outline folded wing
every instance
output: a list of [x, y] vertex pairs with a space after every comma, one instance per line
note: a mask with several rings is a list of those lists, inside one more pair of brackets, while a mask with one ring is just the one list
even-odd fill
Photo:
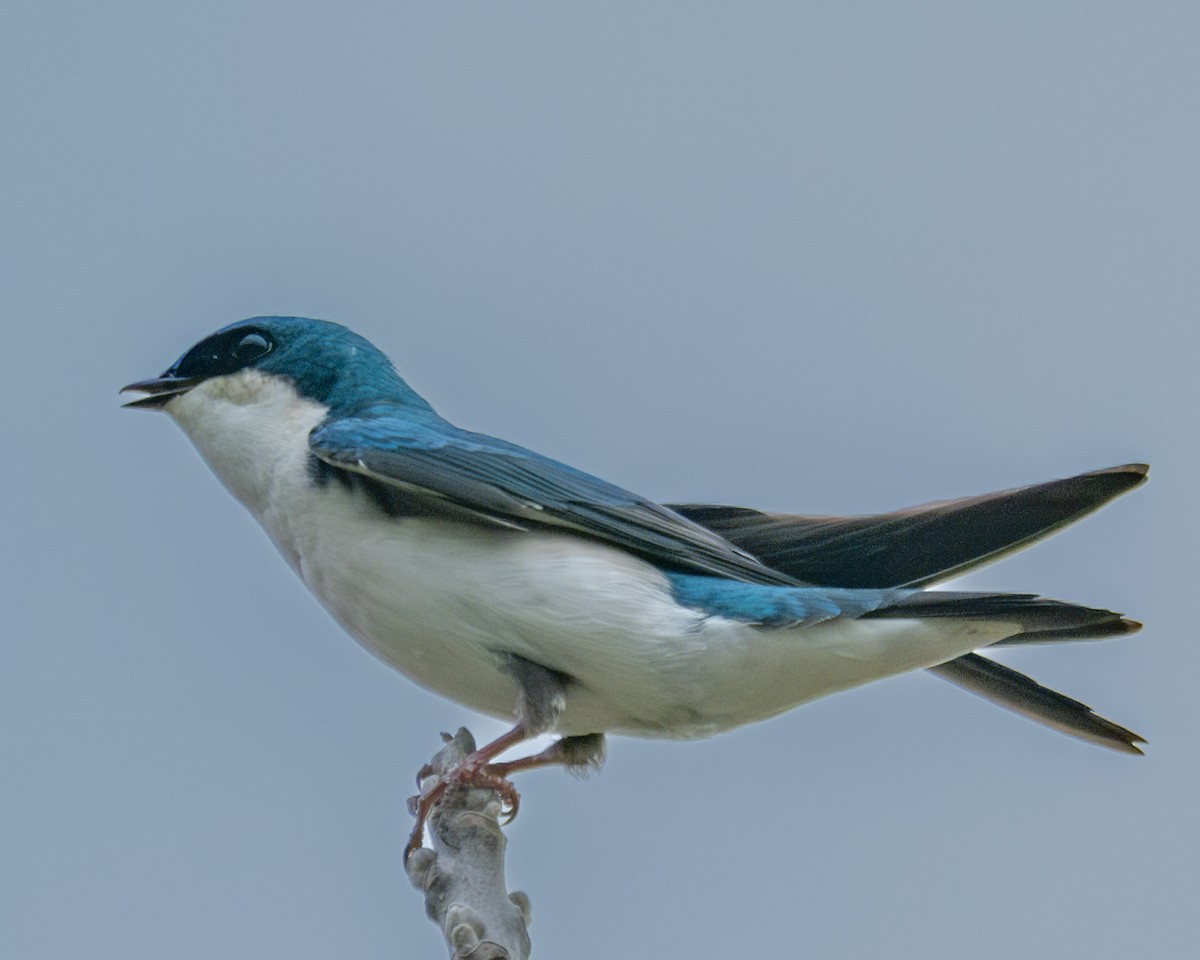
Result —
[[704, 526], [758, 557], [762, 562], [800, 581], [821, 585], [871, 588], [924, 587], [946, 580], [1007, 555], [1049, 535], [1092, 512], [1146, 480], [1147, 465], [1130, 464], [1064, 479], [977, 496], [923, 505], [882, 514], [859, 516], [817, 516], [774, 514], [745, 508], [697, 504], [669, 505], [672, 510]]
[[553, 526], [607, 542], [667, 568], [761, 584], [796, 585], [788, 573], [773, 568], [716, 532], [676, 512], [595, 477], [506, 441], [462, 430], [436, 417], [415, 421], [410, 413], [399, 417], [385, 406], [323, 424], [312, 432], [309, 443], [312, 454], [328, 468], [362, 478], [375, 485], [373, 492], [398, 512], [447, 513], [518, 528]]

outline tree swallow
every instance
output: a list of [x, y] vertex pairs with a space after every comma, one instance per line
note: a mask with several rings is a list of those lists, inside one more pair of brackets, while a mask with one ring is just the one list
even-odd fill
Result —
[[[293, 569], [345, 630], [407, 678], [478, 711], [514, 721], [512, 731], [477, 752], [470, 767], [477, 775], [497, 777], [538, 763], [598, 764], [606, 732], [658, 738], [700, 738], [770, 717], [810, 700], [921, 667], [1019, 713], [1085, 740], [1134, 754], [1145, 740], [1078, 703], [974, 651], [1001, 645], [1092, 639], [1134, 632], [1140, 625], [1116, 613], [1023, 594], [925, 590], [1047, 536], [1144, 481], [1147, 466], [1131, 464], [1038, 485], [871, 516], [837, 517], [775, 514], [739, 507], [654, 502], [512, 443], [456, 427], [438, 415], [371, 343], [336, 323], [295, 317], [257, 317], [227, 326], [192, 347], [159, 377], [124, 387], [147, 395], [127, 406], [167, 411], [236, 499], [249, 509]], [[556, 745], [534, 757], [503, 764], [493, 761], [506, 748], [546, 731], [560, 736]]]

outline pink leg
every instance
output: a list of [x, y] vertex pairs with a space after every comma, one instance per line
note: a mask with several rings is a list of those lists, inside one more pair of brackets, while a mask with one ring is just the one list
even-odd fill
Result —
[[[404, 856], [405, 860], [421, 846], [425, 824], [434, 807], [451, 785], [464, 788], [474, 787], [495, 789], [509, 810], [508, 820], [516, 815], [520, 798], [514, 787], [505, 778], [509, 765], [491, 765], [490, 761], [506, 750], [528, 739], [531, 735], [522, 722], [518, 722], [512, 729], [469, 755], [455, 768], [442, 776], [439, 782], [418, 798], [414, 812], [416, 823], [406, 846]], [[433, 771], [424, 767], [418, 779], [423, 779]]]

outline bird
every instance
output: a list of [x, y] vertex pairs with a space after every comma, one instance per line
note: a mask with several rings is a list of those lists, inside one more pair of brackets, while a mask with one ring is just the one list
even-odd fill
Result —
[[[506, 780], [516, 770], [552, 763], [583, 771], [604, 761], [606, 733], [665, 739], [700, 739], [769, 718], [824, 696], [920, 668], [1015, 712], [1083, 740], [1135, 755], [1146, 739], [978, 651], [1001, 646], [1108, 638], [1136, 632], [1141, 624], [1110, 611], [1024, 594], [929, 589], [1048, 536], [1145, 481], [1147, 465], [1129, 464], [999, 492], [860, 517], [783, 514], [716, 504], [661, 504], [511, 442], [460, 428], [438, 415], [373, 344], [338, 323], [301, 317], [262, 316], [231, 323], [196, 343], [158, 377], [128, 384], [120, 391], [141, 393], [127, 408], [164, 411], [179, 425], [229, 492], [249, 510], [302, 581], [347, 633], [410, 680], [468, 708], [512, 723], [507, 732], [462, 761], [463, 781], [497, 786], [515, 812], [516, 795]], [[541, 753], [501, 763], [503, 752], [543, 733], [557, 738]], [[424, 797], [410, 852], [432, 805]]]

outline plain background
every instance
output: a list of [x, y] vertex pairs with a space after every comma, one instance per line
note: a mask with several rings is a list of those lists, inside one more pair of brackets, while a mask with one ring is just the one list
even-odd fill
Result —
[[703, 744], [612, 741], [607, 769], [584, 783], [552, 770], [523, 777], [524, 809], [510, 831], [510, 882], [533, 898], [535, 956], [1182, 957], [1194, 949], [1197, 884], [1196, 561], [1196, 408], [1200, 19], [1196, 3], [280, 3], [7, 3], [0, 14], [0, 289], [3, 305], [5, 631], [0, 652], [0, 954], [13, 958], [442, 957], [444, 947], [400, 867], [413, 776], [445, 730], [466, 722], [488, 737], [500, 726], [425, 693], [373, 660], [332, 624], [166, 418], [118, 410], [117, 387], [157, 373], [218, 325], [264, 312], [340, 319], [378, 343], [446, 417], [556, 456], [657, 499], [717, 501], [804, 512], [866, 512], [1027, 483], [1132, 460], [1153, 461], [1152, 483], [1068, 532], [964, 581], [968, 587], [1025, 590], [1121, 610], [1148, 623], [1141, 635], [1106, 644], [1010, 651], [1007, 660], [1149, 737], [1149, 757], [1133, 760], [1041, 729], [923, 674], [889, 680]]

